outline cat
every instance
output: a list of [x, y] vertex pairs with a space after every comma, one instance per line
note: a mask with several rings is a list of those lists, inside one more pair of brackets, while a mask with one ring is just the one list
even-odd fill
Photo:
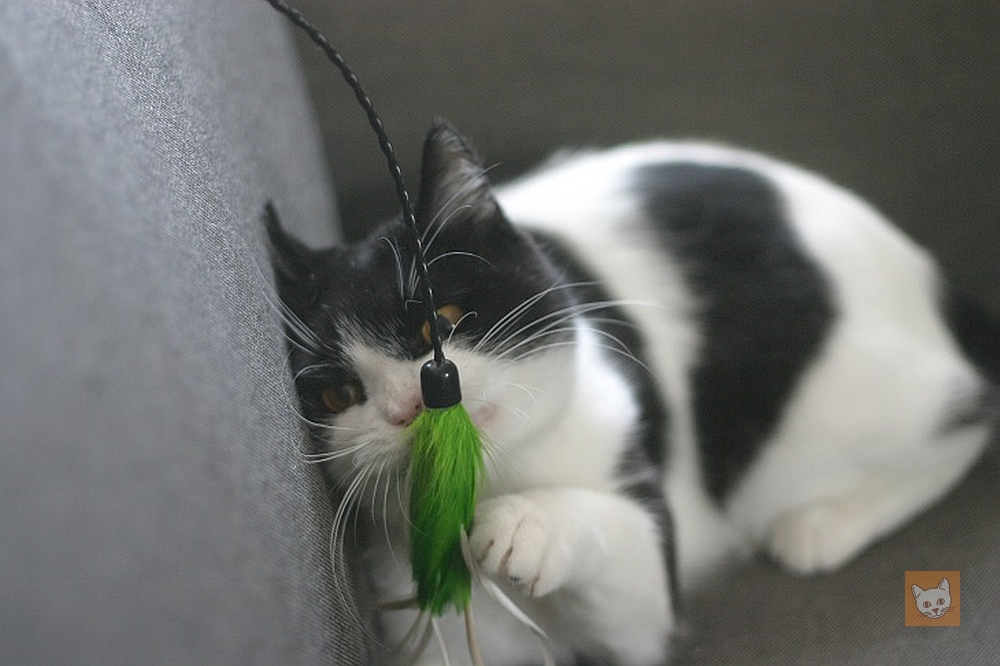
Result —
[[914, 584], [911, 589], [918, 610], [924, 615], [932, 619], [938, 619], [948, 612], [951, 606], [950, 584], [945, 576], [937, 587], [925, 590]]
[[[793, 573], [832, 571], [942, 497], [964, 476], [988, 443], [1000, 374], [1000, 327], [946, 285], [929, 256], [856, 196], [809, 172], [755, 153], [704, 143], [653, 142], [559, 155], [526, 176], [494, 189], [470, 144], [449, 124], [439, 123], [425, 139], [417, 211], [447, 353], [462, 371], [464, 404], [483, 436], [488, 468], [469, 535], [469, 549], [483, 575], [499, 583], [550, 638], [559, 663], [646, 665], [668, 661], [680, 594], [729, 560], [761, 549]], [[316, 433], [332, 478], [345, 491], [337, 525], [371, 523], [366, 564], [380, 602], [412, 596], [404, 506], [408, 427], [422, 410], [417, 372], [432, 348], [408, 232], [400, 220], [388, 221], [359, 243], [313, 251], [282, 230], [272, 207], [266, 217], [301, 414]], [[538, 646], [508, 612], [474, 589], [478, 642], [490, 665], [539, 663]], [[458, 614], [442, 615], [439, 633], [454, 663], [461, 663], [466, 637]], [[381, 615], [382, 644], [400, 643], [415, 614], [389, 610]], [[417, 663], [442, 663], [439, 651], [428, 646]]]

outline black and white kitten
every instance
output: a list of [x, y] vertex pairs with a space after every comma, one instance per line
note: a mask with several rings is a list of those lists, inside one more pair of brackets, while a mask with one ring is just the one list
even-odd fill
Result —
[[[560, 663], [660, 664], [667, 660], [678, 592], [730, 556], [763, 548], [792, 571], [808, 573], [835, 569], [941, 497], [966, 473], [988, 441], [993, 379], [1000, 375], [1000, 329], [950, 297], [930, 258], [857, 197], [810, 173], [756, 154], [700, 143], [648, 143], [563, 156], [515, 183], [493, 190], [464, 139], [442, 124], [426, 138], [418, 212], [449, 355], [462, 371], [464, 403], [483, 436], [488, 470], [469, 541], [482, 572], [504, 585], [554, 642]], [[431, 351], [408, 235], [401, 221], [389, 222], [359, 244], [313, 252], [285, 234], [272, 214], [269, 225], [278, 285], [291, 344], [291, 364], [304, 415], [319, 434], [333, 474], [363, 519], [379, 522], [367, 561], [382, 601], [411, 596], [404, 503], [409, 425], [421, 409], [418, 370]], [[479, 639], [488, 664], [537, 664], [538, 646], [510, 615], [474, 589]], [[441, 627], [453, 661], [466, 654], [460, 617], [446, 614]], [[413, 614], [385, 613], [386, 644], [402, 640]], [[418, 663], [442, 663], [437, 651], [429, 648]], [[957, 331], [980, 327], [967, 344]], [[991, 364], [978, 369], [968, 357]]]

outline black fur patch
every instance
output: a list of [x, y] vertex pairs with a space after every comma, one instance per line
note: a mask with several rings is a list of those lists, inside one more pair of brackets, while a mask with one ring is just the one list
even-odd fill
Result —
[[1000, 323], [977, 302], [948, 285], [944, 285], [939, 297], [942, 316], [963, 353], [975, 366], [986, 381], [977, 397], [965, 404], [955, 406], [942, 428], [943, 433], [985, 423], [1000, 424]]
[[940, 294], [941, 311], [948, 326], [966, 357], [979, 369], [982, 374], [994, 384], [1000, 385], [1000, 323], [994, 318], [978, 303], [952, 287], [946, 286]]
[[705, 480], [712, 497], [722, 502], [774, 429], [797, 382], [821, 348], [836, 313], [825, 276], [804, 251], [784, 217], [783, 202], [771, 183], [756, 173], [744, 169], [685, 163], [672, 163], [641, 168], [636, 184], [664, 248], [679, 261], [684, 277], [700, 305], [698, 316], [703, 339], [700, 357], [692, 371], [693, 406]]

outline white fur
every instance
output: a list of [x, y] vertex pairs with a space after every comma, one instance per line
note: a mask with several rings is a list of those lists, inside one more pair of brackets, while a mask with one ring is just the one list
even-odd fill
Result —
[[[676, 523], [682, 584], [690, 585], [728, 556], [763, 547], [794, 571], [811, 572], [835, 568], [941, 496], [963, 475], [984, 446], [985, 430], [977, 427], [938, 435], [956, 396], [972, 396], [981, 381], [951, 341], [935, 310], [936, 273], [929, 258], [856, 197], [817, 177], [758, 155], [702, 144], [653, 143], [569, 156], [497, 192], [499, 203], [512, 221], [563, 236], [641, 325], [670, 413], [670, 457], [663, 483]], [[456, 343], [446, 349], [462, 370], [465, 401], [485, 440], [489, 475], [469, 541], [482, 572], [499, 581], [556, 642], [563, 657], [571, 650], [610, 649], [620, 664], [659, 664], [674, 622], [659, 537], [652, 516], [618, 492], [614, 471], [639, 411], [628, 385], [611, 363], [600, 337], [577, 321], [577, 345], [554, 348], [520, 360], [494, 360]], [[803, 379], [773, 437], [724, 507], [717, 507], [702, 490], [687, 376], [699, 353], [699, 332], [691, 311], [696, 304], [677, 269], [658, 250], [631, 187], [630, 174], [637, 166], [676, 160], [752, 168], [776, 184], [806, 250], [830, 278], [840, 316], [822, 354]], [[397, 421], [419, 395], [418, 363], [396, 362], [360, 343], [351, 350], [369, 400], [334, 419], [334, 441], [373, 479], [355, 484], [359, 501], [384, 513], [391, 548], [379, 543], [369, 557], [382, 600], [411, 595], [401, 498], [392, 474], [382, 472], [405, 458], [405, 436]], [[484, 655], [489, 664], [540, 663], [537, 642], [505, 611], [476, 589], [473, 601]], [[467, 663], [462, 622], [452, 613], [440, 621], [452, 663]], [[414, 615], [386, 613], [390, 640], [401, 639]], [[437, 651], [430, 647], [419, 663], [443, 663]]]
[[[650, 340], [654, 369], [663, 380], [671, 410], [673, 455], [665, 485], [677, 526], [682, 582], [692, 583], [729, 553], [764, 544], [779, 561], [802, 573], [837, 568], [870, 543], [941, 497], [965, 473], [985, 445], [986, 427], [938, 434], [957, 396], [973, 396], [982, 380], [958, 351], [936, 311], [937, 273], [930, 258], [859, 198], [815, 175], [760, 155], [710, 144], [661, 142], [635, 145], [570, 158], [499, 191], [500, 204], [511, 218], [559, 235], [572, 244], [617, 297], [649, 304], [629, 308]], [[675, 268], [666, 263], [653, 238], [642, 233], [642, 214], [630, 192], [629, 174], [638, 166], [674, 161], [749, 168], [772, 181], [782, 193], [789, 218], [805, 247], [831, 279], [839, 315], [834, 334], [800, 386], [776, 434], [722, 511], [716, 510], [699, 481], [686, 378], [697, 351], [698, 332], [688, 314], [691, 303]]]

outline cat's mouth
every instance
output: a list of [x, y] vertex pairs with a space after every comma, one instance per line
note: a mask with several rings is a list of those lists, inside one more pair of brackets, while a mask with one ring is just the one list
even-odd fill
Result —
[[[473, 409], [469, 409], [469, 416], [476, 427], [480, 430], [485, 426], [489, 425], [495, 418], [499, 412], [499, 408], [494, 404], [489, 403]], [[417, 414], [423, 409], [422, 407], [410, 417], [412, 418], [404, 419], [397, 419], [395, 423], [403, 432], [406, 432], [416, 419]]]

